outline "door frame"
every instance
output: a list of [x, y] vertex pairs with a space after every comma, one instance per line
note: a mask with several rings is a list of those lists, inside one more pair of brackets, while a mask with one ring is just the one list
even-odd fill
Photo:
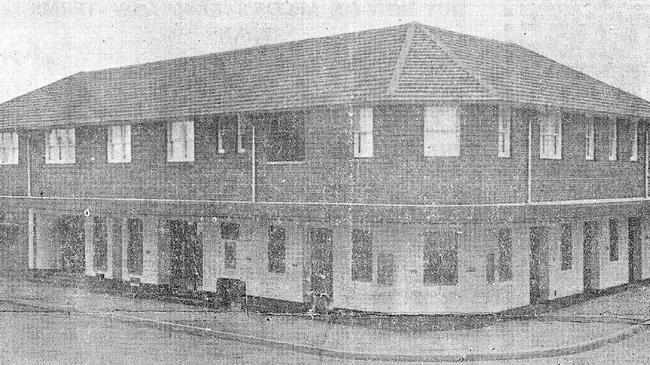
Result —
[[532, 226], [529, 230], [530, 254], [530, 270], [529, 274], [530, 304], [537, 304], [549, 300], [549, 244], [548, 240], [549, 234], [549, 227], [543, 226]]
[[583, 292], [588, 293], [592, 293], [598, 290], [599, 276], [599, 242], [598, 238], [599, 224], [597, 220], [583, 222]]

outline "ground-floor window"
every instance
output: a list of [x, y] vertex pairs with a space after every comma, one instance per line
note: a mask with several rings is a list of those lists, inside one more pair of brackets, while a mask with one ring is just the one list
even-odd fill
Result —
[[495, 262], [495, 253], [491, 252], [487, 254], [486, 263], [486, 280], [488, 284], [491, 284], [495, 282], [496, 267]]
[[236, 268], [237, 257], [236, 252], [236, 244], [239, 237], [239, 224], [229, 222], [225, 222], [221, 224], [221, 237], [224, 243], [224, 264], [225, 268], [234, 269]]
[[512, 279], [512, 247], [511, 230], [507, 228], [499, 229], [498, 234], [498, 271], [499, 281], [507, 281]]
[[128, 249], [127, 264], [128, 273], [132, 274], [141, 275], [143, 270], [143, 224], [141, 219], [133, 218], [135, 219], [128, 219], [127, 223], [128, 227], [128, 237], [129, 237], [127, 249]]
[[610, 243], [609, 248], [609, 255], [610, 261], [618, 261], [619, 257], [619, 250], [618, 223], [618, 219], [609, 219], [609, 239]]
[[354, 229], [352, 232], [352, 257], [351, 278], [353, 281], [372, 282], [372, 236], [369, 230]]
[[458, 271], [457, 236], [456, 232], [427, 232], [425, 236], [424, 261], [423, 280], [424, 284], [437, 285], [456, 285], [458, 282]]
[[379, 253], [377, 259], [377, 284], [382, 285], [392, 285], [394, 281], [394, 274], [395, 268], [394, 259], [394, 255], [390, 253]]
[[561, 270], [570, 270], [572, 267], [572, 228], [571, 224], [561, 224], [561, 240], [560, 244], [561, 264]]
[[99, 271], [103, 271], [107, 269], [107, 234], [106, 219], [102, 217], [93, 217], [93, 233], [94, 255], [94, 269]]
[[268, 271], [276, 273], [285, 273], [285, 247], [286, 233], [284, 228], [274, 225], [270, 225], [268, 233], [269, 238], [268, 249]]

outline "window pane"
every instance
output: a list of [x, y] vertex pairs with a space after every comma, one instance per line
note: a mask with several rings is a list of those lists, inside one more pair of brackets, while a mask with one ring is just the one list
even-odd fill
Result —
[[619, 257], [619, 249], [618, 244], [619, 240], [618, 233], [618, 219], [610, 219], [609, 224], [609, 230], [610, 240], [609, 253], [610, 261], [618, 261]]
[[270, 116], [269, 131], [268, 137], [269, 139], [268, 160], [272, 162], [291, 161], [304, 161], [305, 157], [304, 115], [296, 113], [282, 113]]
[[368, 282], [372, 281], [372, 236], [368, 230], [364, 230], [354, 229], [352, 232], [352, 260], [351, 277], [353, 281], [361, 281]]
[[442, 107], [425, 107], [424, 126], [424, 152], [425, 156], [459, 156], [460, 148], [460, 126], [456, 108]]
[[561, 245], [560, 249], [561, 253], [561, 270], [570, 270], [572, 267], [572, 229], [571, 224], [562, 224], [561, 229]]
[[107, 269], [107, 231], [106, 222], [105, 218], [101, 217], [93, 217], [93, 232], [94, 254], [94, 269], [99, 271], [103, 271]]
[[128, 219], [127, 223], [129, 239], [127, 249], [127, 266], [129, 274], [141, 275], [143, 266], [143, 228], [142, 219]]
[[378, 253], [377, 272], [377, 284], [384, 285], [393, 285], [393, 278], [395, 269], [394, 264], [394, 258], [393, 254], [387, 253]]
[[486, 282], [490, 284], [495, 282], [495, 270], [496, 272], [495, 263], [495, 257], [494, 253], [490, 253], [487, 255], [486, 262]]
[[223, 222], [220, 227], [221, 233], [221, 238], [227, 240], [235, 240], [239, 239], [239, 224], [230, 222]]
[[269, 235], [268, 254], [268, 272], [285, 273], [285, 229], [277, 226], [270, 226], [268, 234]]
[[235, 269], [236, 267], [236, 241], [225, 241], [224, 250], [224, 266], [227, 268], [231, 269]]
[[512, 252], [511, 229], [500, 229], [498, 233], [498, 245], [499, 243], [498, 252], [499, 253], [498, 260], [498, 272], [500, 281], [506, 281], [512, 279], [512, 269], [511, 265], [512, 257]]

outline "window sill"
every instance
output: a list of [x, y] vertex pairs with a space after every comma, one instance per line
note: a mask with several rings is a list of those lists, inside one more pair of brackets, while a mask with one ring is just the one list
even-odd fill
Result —
[[173, 163], [171, 164], [182, 163], [193, 163], [194, 161], [194, 159], [188, 159], [186, 160], [167, 160], [167, 163]]
[[266, 164], [269, 165], [299, 165], [304, 164], [307, 162], [305, 161], [267, 161]]
[[60, 161], [62, 162], [57, 161], [57, 162], [50, 161], [46, 161], [45, 164], [48, 165], [72, 165], [76, 163], [75, 161], [69, 161], [71, 162], [65, 161]]
[[2, 165], [9, 166], [14, 165], [18, 165], [18, 163], [16, 162], [0, 162], [0, 166]]

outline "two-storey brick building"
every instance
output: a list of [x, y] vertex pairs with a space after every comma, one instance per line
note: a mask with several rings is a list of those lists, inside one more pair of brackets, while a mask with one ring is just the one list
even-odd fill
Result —
[[0, 194], [3, 234], [25, 235], [24, 244], [4, 249], [4, 257], [35, 270], [63, 270], [120, 281], [157, 285], [173, 290], [216, 291], [226, 286], [245, 287], [246, 296], [309, 305], [318, 297], [319, 306], [391, 313], [494, 312], [650, 277], [650, 217], [648, 213], [648, 102], [514, 44], [488, 40], [412, 23], [402, 26], [91, 72], [81, 72], [0, 105]]

